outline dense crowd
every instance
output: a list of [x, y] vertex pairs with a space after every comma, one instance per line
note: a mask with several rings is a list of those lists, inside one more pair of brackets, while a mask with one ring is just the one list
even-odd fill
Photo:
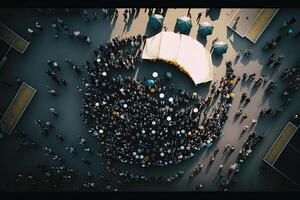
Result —
[[[234, 80], [234, 75], [231, 61], [227, 65], [227, 72], [226, 77], [223, 77], [217, 89], [215, 82], [210, 94], [206, 99], [186, 91], [180, 88], [176, 91], [173, 85], [168, 86], [166, 77], [159, 77], [154, 80], [154, 86], [147, 85], [147, 79], [139, 81], [134, 80], [130, 77], [112, 76], [112, 70], [121, 68], [132, 69], [141, 61], [141, 52], [140, 48], [145, 38], [139, 35], [124, 39], [113, 38], [112, 41], [98, 47], [98, 50], [94, 51], [95, 55], [94, 63], [86, 66], [89, 78], [84, 81], [85, 90], [82, 111], [82, 119], [93, 127], [92, 131], [106, 148], [106, 156], [111, 157], [127, 163], [137, 163], [144, 167], [154, 165], [163, 165], [174, 164], [193, 156], [201, 147], [209, 145], [218, 137], [222, 134], [222, 128], [228, 117], [227, 113], [230, 108], [233, 97]], [[212, 101], [219, 97], [220, 99], [210, 115], [205, 110], [203, 114], [203, 120], [201, 121], [201, 112], [209, 107]], [[173, 96], [169, 95], [170, 91], [176, 94]], [[165, 95], [171, 96], [167, 101]]]
[[[201, 97], [196, 93], [192, 93], [175, 87], [169, 75], [137, 80], [129, 76], [116, 75], [116, 71], [122, 69], [134, 71], [141, 62], [142, 48], [147, 36], [138, 35], [125, 38], [117, 37], [99, 46], [94, 52], [94, 60], [80, 66], [73, 63], [68, 57], [64, 59], [75, 72], [83, 78], [82, 86], [78, 86], [78, 91], [84, 95], [81, 111], [81, 119], [92, 127], [89, 131], [104, 147], [104, 151], [94, 152], [89, 146], [85, 137], [78, 136], [78, 144], [83, 148], [68, 145], [64, 147], [65, 151], [73, 156], [78, 155], [80, 151], [106, 159], [105, 162], [107, 171], [112, 174], [118, 176], [117, 185], [126, 185], [135, 181], [144, 182], [172, 183], [183, 176], [186, 173], [182, 170], [177, 171], [170, 176], [162, 176], [156, 175], [150, 176], [140, 173], [134, 173], [127, 170], [123, 171], [113, 166], [112, 161], [116, 160], [126, 163], [139, 165], [143, 167], [171, 165], [178, 163], [191, 157], [204, 147], [210, 147], [215, 140], [223, 135], [222, 129], [227, 119], [234, 95], [234, 89], [240, 80], [254, 82], [254, 88], [268, 81], [263, 74], [257, 78], [255, 73], [250, 74], [244, 73], [242, 78], [235, 75], [232, 61], [226, 61], [226, 72], [219, 82], [214, 82], [207, 97]], [[37, 164], [38, 171], [42, 173], [50, 188], [57, 189], [62, 188], [64, 181], [72, 182], [77, 175], [74, 169], [66, 167], [64, 159], [48, 146], [38, 144], [22, 131], [20, 142], [16, 147], [17, 152], [26, 147], [39, 148], [44, 151], [44, 155], [57, 162], [56, 166]], [[239, 171], [241, 165], [252, 153], [258, 144], [264, 137], [252, 131], [242, 145], [235, 163], [231, 164], [228, 169], [228, 176], [221, 184], [221, 189], [226, 190], [233, 181], [229, 178]], [[88, 35], [72, 28], [60, 17], [53, 17], [52, 26], [55, 31], [55, 38], [59, 38], [63, 33], [90, 45], [91, 41]], [[300, 78], [299, 63], [284, 71], [281, 76], [281, 80], [287, 80], [288, 84], [282, 95], [290, 99], [290, 94], [297, 91]], [[67, 85], [67, 81], [62, 78], [56, 72], [61, 70], [59, 63], [50, 57], [47, 62], [49, 68], [46, 74], [58, 85]], [[281, 41], [283, 36], [290, 34], [290, 27], [297, 21], [293, 18], [286, 21], [281, 29], [285, 33], [265, 43], [264, 50], [276, 48]], [[47, 136], [53, 128], [52, 122], [48, 121], [35, 120], [34, 124], [39, 128], [41, 134]], [[86, 10], [65, 9], [65, 12], [74, 12], [83, 14], [84, 20], [88, 23], [91, 19], [98, 20], [97, 12], [90, 13]], [[103, 8], [102, 12], [106, 20], [115, 21], [119, 15], [118, 9], [107, 9]], [[19, 185], [23, 184], [24, 179], [29, 180], [34, 185], [38, 184], [32, 172], [27, 175], [19, 173], [15, 181]], [[87, 188], [98, 188], [92, 174], [88, 171], [87, 178], [78, 189]], [[279, 66], [285, 57], [274, 53], [269, 57], [267, 65], [274, 67]], [[123, 14], [124, 22], [128, 23], [129, 19], [138, 15], [140, 9], [126, 9]], [[270, 115], [275, 112], [282, 112], [282, 108], [277, 109], [263, 108], [260, 113], [261, 117]], [[100, 175], [100, 179], [106, 183], [106, 190], [118, 191], [117, 187], [112, 186], [107, 177]], [[247, 92], [242, 92], [240, 104], [248, 105], [252, 99]], [[240, 106], [234, 115], [242, 121], [249, 118]], [[250, 57], [253, 53], [253, 48], [247, 48], [244, 52], [240, 51], [236, 56], [237, 60], [240, 56]], [[35, 22], [35, 28], [27, 28], [30, 34], [44, 30], [40, 22]], [[267, 86], [266, 93], [271, 93], [277, 89], [276, 81], [270, 81]], [[203, 165], [200, 161], [189, 177], [195, 177], [202, 171]], [[225, 146], [223, 154], [231, 155], [236, 149], [233, 145], [229, 144]], [[245, 125], [241, 134], [247, 133], [258, 120], [253, 119], [251, 126]], [[213, 163], [219, 150], [217, 146], [209, 159], [209, 165]], [[81, 161], [88, 166], [94, 161], [88, 157], [81, 157]], [[56, 117], [60, 116], [54, 107], [50, 105], [49, 112]], [[58, 132], [55, 137], [62, 143], [65, 139], [63, 133]], [[219, 168], [218, 174], [221, 179], [224, 175], [222, 163]], [[57, 95], [56, 89], [48, 88], [51, 95]], [[201, 190], [203, 186], [200, 184], [193, 188], [197, 191]], [[157, 8], [155, 12], [161, 14], [166, 11]], [[299, 122], [299, 118], [297, 114], [293, 119]], [[201, 15], [199, 12], [197, 22], [199, 23]], [[39, 14], [43, 14], [43, 10], [38, 9]], [[154, 9], [149, 9], [150, 14]]]

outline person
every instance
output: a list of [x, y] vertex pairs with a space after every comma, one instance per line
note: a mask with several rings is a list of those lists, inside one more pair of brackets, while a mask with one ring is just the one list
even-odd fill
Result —
[[230, 155], [233, 151], [234, 153], [235, 148], [234, 150], [234, 146], [231, 146], [229, 149], [229, 150]]
[[242, 108], [239, 108], [237, 112], [236, 111], [236, 116], [240, 116], [242, 113]]
[[98, 20], [97, 12], [93, 12], [93, 14], [94, 20]]
[[125, 9], [124, 13], [123, 14], [124, 18], [123, 22], [124, 20], [125, 24], [127, 24], [127, 20], [128, 16], [127, 16], [129, 11], [127, 10], [129, 9]]
[[245, 100], [248, 96], [247, 93], [243, 92], [241, 96], [241, 102]]
[[187, 13], [187, 17], [191, 18], [191, 13], [190, 12], [191, 8], [189, 8]]
[[56, 136], [59, 140], [64, 141], [64, 138], [62, 134], [57, 134]]
[[300, 30], [295, 34], [294, 39], [297, 39], [300, 35]]
[[48, 91], [51, 95], [56, 96], [57, 94], [55, 90], [53, 89], [49, 89], [49, 91]]
[[218, 37], [216, 38], [212, 41], [212, 45], [210, 51], [211, 53], [214, 47], [215, 42], [219, 41], [218, 40]]
[[78, 66], [74, 65], [72, 66], [74, 67], [72, 67], [74, 71], [78, 74], [81, 74], [81, 71]]
[[292, 17], [288, 22], [287, 20], [287, 24], [290, 25], [294, 24], [296, 22], [296, 18], [294, 17]]
[[203, 187], [201, 183], [200, 185], [195, 186], [193, 189], [194, 191], [198, 191], [202, 190]]
[[33, 35], [34, 33], [33, 29], [29, 28], [27, 29], [30, 34]]
[[201, 171], [203, 167], [203, 164], [201, 163], [200, 162], [197, 166], [198, 170]]
[[281, 64], [281, 63], [284, 58], [283, 54], [282, 56], [281, 54], [274, 62], [274, 66]]
[[248, 131], [249, 130], [249, 126], [245, 125], [243, 128], [242, 133], [244, 133]]
[[42, 31], [43, 29], [43, 27], [37, 22], [35, 22], [35, 26], [39, 29], [38, 30]]
[[240, 18], [240, 16], [238, 16], [235, 20], [234, 26], [236, 26]]
[[49, 109], [50, 113], [51, 113], [55, 115], [56, 117], [58, 114], [55, 109], [54, 109], [51, 105]]
[[214, 151], [214, 156], [219, 152], [219, 148], [218, 145]]
[[219, 173], [221, 173], [223, 168], [223, 164], [222, 163], [219, 167]]
[[249, 48], [246, 49], [244, 55], [248, 57], [250, 57], [253, 53], [253, 49], [249, 47]]
[[67, 84], [66, 80], [65, 80], [61, 78], [60, 81], [60, 83], [64, 84], [62, 85], [67, 85]]
[[207, 17], [209, 13], [210, 9], [211, 8], [207, 8], [205, 13], [205, 17]]
[[196, 19], [197, 25], [200, 23], [200, 17], [201, 19], [202, 14], [203, 13], [199, 12]]
[[236, 60], [238, 60], [242, 54], [242, 50], [239, 50], [236, 55], [235, 61]]
[[210, 163], [213, 163], [215, 159], [214, 156], [211, 156], [210, 159]]
[[275, 56], [276, 56], [275, 52], [269, 57], [267, 65], [271, 65], [275, 60]]
[[82, 158], [81, 160], [85, 163], [84, 164], [88, 165], [92, 164], [90, 162], [83, 157]]

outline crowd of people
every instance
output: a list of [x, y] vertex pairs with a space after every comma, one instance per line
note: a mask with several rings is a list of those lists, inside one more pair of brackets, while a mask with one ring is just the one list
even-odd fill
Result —
[[[222, 78], [219, 87], [214, 86], [210, 94], [206, 99], [179, 88], [177, 92], [172, 86], [167, 87], [168, 80], [164, 77], [159, 77], [154, 80], [155, 84], [148, 87], [146, 78], [140, 81], [134, 80], [130, 77], [114, 76], [108, 76], [108, 74], [113, 75], [112, 70], [121, 68], [134, 69], [135, 64], [141, 61], [141, 52], [140, 48], [143, 42], [143, 36], [139, 36], [122, 39], [114, 38], [112, 41], [98, 47], [95, 53], [94, 63], [87, 66], [87, 71], [90, 77], [84, 81], [85, 88], [83, 105], [81, 114], [84, 121], [92, 126], [94, 134], [106, 148], [106, 156], [128, 163], [137, 163], [144, 167], [155, 165], [164, 165], [175, 164], [192, 156], [204, 146], [210, 145], [215, 139], [222, 135], [222, 128], [228, 118], [227, 114], [230, 108], [233, 97], [233, 92], [234, 84], [232, 83], [235, 76], [233, 72], [232, 64], [228, 64], [226, 77]], [[202, 110], [208, 109], [212, 101], [220, 96], [220, 99], [210, 115], [204, 110], [202, 123], [200, 119]], [[160, 97], [170, 94], [170, 90], [176, 94], [167, 100]]]
[[[64, 147], [67, 153], [78, 157], [80, 151], [103, 158], [108, 172], [119, 177], [117, 184], [124, 185], [134, 182], [144, 182], [173, 183], [185, 174], [184, 170], [176, 171], [173, 175], [164, 177], [156, 175], [148, 176], [144, 174], [120, 170], [111, 164], [115, 160], [130, 164], [136, 164], [143, 167], [172, 165], [176, 164], [193, 156], [202, 148], [211, 146], [213, 142], [223, 135], [223, 128], [228, 118], [228, 114], [234, 97], [234, 89], [240, 80], [254, 82], [254, 86], [258, 87], [268, 81], [263, 74], [257, 78], [255, 73], [250, 74], [244, 73], [242, 78], [235, 75], [232, 61], [226, 61], [226, 72], [219, 82], [213, 82], [207, 97], [202, 97], [196, 93], [189, 92], [181, 88], [176, 88], [170, 77], [162, 75], [155, 77], [145, 77], [141, 80], [137, 80], [129, 76], [116, 75], [116, 71], [122, 69], [133, 71], [142, 60], [142, 48], [145, 43], [147, 35], [138, 35], [125, 38], [115, 37], [110, 41], [98, 46], [94, 53], [93, 61], [88, 61], [80, 66], [73, 63], [69, 57], [64, 59], [77, 74], [84, 77], [82, 84], [76, 88], [83, 96], [80, 118], [90, 126], [89, 134], [96, 137], [105, 150], [94, 152], [88, 144], [86, 137], [78, 136], [78, 144], [83, 148], [68, 145]], [[40, 148], [52, 160], [57, 161], [57, 165], [51, 166], [39, 164], [38, 169], [45, 177], [51, 188], [56, 189], [62, 187], [62, 181], [72, 182], [77, 173], [73, 168], [68, 168], [63, 158], [48, 146], [38, 144], [24, 133], [20, 133], [22, 137], [15, 150], [19, 151], [23, 148], [28, 147]], [[239, 152], [237, 161], [229, 166], [228, 174], [233, 175], [239, 171], [241, 165], [251, 154], [258, 143], [262, 140], [263, 136], [253, 131], [249, 135]], [[59, 38], [63, 31], [71, 38], [75, 38], [90, 45], [91, 41], [89, 36], [71, 28], [64, 21], [61, 17], [54, 17], [51, 24], [55, 32], [55, 38]], [[288, 96], [298, 90], [299, 77], [298, 64], [284, 71], [280, 78], [288, 81], [288, 85], [282, 96]], [[60, 65], [56, 60], [49, 58], [47, 62], [48, 66], [46, 73], [57, 85], [67, 85], [67, 81], [60, 77], [57, 72], [61, 70]], [[241, 122], [248, 118], [241, 105], [246, 106], [250, 103], [251, 97], [247, 92], [243, 92], [241, 97], [240, 106], [236, 112], [235, 118], [241, 118]], [[54, 125], [49, 121], [35, 120], [34, 123], [42, 135], [48, 136]], [[87, 10], [65, 9], [65, 12], [77, 12], [82, 13], [87, 24], [91, 19], [98, 20], [97, 12], [90, 14]], [[269, 58], [267, 65], [274, 67], [280, 65], [285, 56], [273, 53]], [[115, 21], [119, 15], [118, 9], [104, 9], [102, 11], [105, 19]], [[82, 184], [80, 189], [85, 188], [89, 189], [97, 187], [92, 175], [88, 170], [87, 179]], [[124, 21], [127, 25], [129, 18], [138, 15], [139, 9], [126, 9], [123, 13]], [[282, 39], [281, 35], [274, 39], [265, 43], [264, 50], [275, 48]], [[282, 112], [282, 109], [263, 108], [260, 112], [260, 117], [268, 116], [275, 112]], [[200, 161], [189, 176], [191, 178], [195, 177], [202, 171], [203, 165]], [[33, 174], [26, 175], [20, 173], [15, 183], [19, 183], [26, 177], [36, 184]], [[106, 190], [116, 191], [119, 189], [111, 184], [105, 176], [101, 175], [100, 179], [107, 183]], [[35, 22], [35, 30], [28, 28], [28, 33], [35, 34], [38, 30], [43, 32], [44, 28], [39, 22]], [[249, 58], [253, 53], [253, 48], [247, 48], [244, 53], [240, 50], [235, 59], [243, 55]], [[274, 81], [270, 81], [265, 92], [270, 93], [276, 90], [278, 84]], [[235, 151], [235, 146], [227, 144], [223, 153], [229, 156]], [[280, 31], [285, 31], [295, 23], [295, 19], [291, 19], [284, 24]], [[222, 190], [227, 190], [232, 181], [228, 177], [221, 184]], [[209, 159], [209, 164], [213, 163], [220, 148], [216, 147]], [[248, 132], [257, 121], [253, 118], [251, 126], [245, 125], [242, 131], [243, 134]], [[48, 111], [57, 118], [60, 113], [51, 105]], [[82, 156], [81, 161], [88, 166], [92, 164], [92, 159]], [[63, 143], [66, 137], [59, 131], [55, 138]], [[221, 179], [224, 175], [224, 167], [221, 163], [218, 173]], [[49, 93], [57, 96], [57, 91], [49, 87]], [[166, 11], [162, 9], [156, 9], [155, 13], [161, 14]], [[195, 191], [201, 190], [203, 185], [194, 186]], [[202, 13], [199, 13], [196, 20], [199, 24]], [[42, 9], [38, 9], [39, 14], [44, 14]], [[150, 79], [154, 84], [149, 84]]]
[[297, 62], [295, 65], [285, 70], [281, 75], [281, 80], [286, 81], [287, 81], [287, 85], [285, 89], [282, 94], [282, 95], [288, 99], [289, 97], [290, 99], [290, 95], [298, 91], [299, 87], [300, 75], [300, 69], [299, 71], [300, 62]]

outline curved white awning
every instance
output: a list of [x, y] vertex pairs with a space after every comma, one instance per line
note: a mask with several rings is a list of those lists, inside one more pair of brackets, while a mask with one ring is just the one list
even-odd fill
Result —
[[209, 52], [204, 48], [202, 44], [193, 38], [186, 35], [172, 32], [162, 32], [152, 37], [147, 39], [143, 52], [142, 58], [152, 60], [158, 59], [171, 62], [178, 66], [182, 70], [190, 76], [196, 85], [205, 82], [211, 81], [213, 78], [213, 71], [212, 67], [211, 56]]

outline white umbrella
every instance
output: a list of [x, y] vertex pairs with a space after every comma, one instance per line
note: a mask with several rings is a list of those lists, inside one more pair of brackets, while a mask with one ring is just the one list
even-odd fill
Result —
[[101, 129], [99, 131], [99, 133], [103, 134], [101, 133], [105, 132]]
[[152, 121], [152, 125], [155, 125], [157, 123], [154, 121]]
[[123, 107], [126, 108], [129, 106], [126, 104], [124, 104]]
[[199, 112], [198, 111], [198, 108], [194, 108], [193, 111], [195, 113]]
[[97, 101], [95, 104], [96, 108], [97, 107], [100, 105]]
[[163, 151], [161, 154], [160, 152], [160, 156], [163, 157], [164, 155]]
[[103, 72], [102, 74], [103, 76], [107, 76], [107, 72]]
[[159, 96], [160, 98], [164, 98], [165, 95], [162, 93], [160, 93]]
[[101, 62], [100, 58], [97, 58], [96, 60], [99, 64]]
[[157, 72], [153, 72], [152, 75], [154, 78], [158, 77], [158, 73]]
[[171, 97], [169, 98], [169, 102], [173, 102], [174, 99]]
[[171, 121], [171, 117], [169, 115], [167, 118], [167, 121]]

